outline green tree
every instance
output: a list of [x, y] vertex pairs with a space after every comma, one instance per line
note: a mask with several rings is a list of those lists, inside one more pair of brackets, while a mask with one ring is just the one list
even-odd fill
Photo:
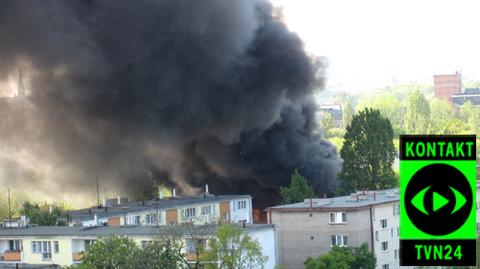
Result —
[[29, 223], [44, 226], [62, 226], [66, 225], [65, 218], [65, 209], [63, 204], [49, 204], [45, 203], [41, 204], [32, 203], [27, 201], [23, 203], [20, 213], [28, 217]]
[[240, 269], [263, 268], [268, 259], [268, 257], [262, 255], [262, 250], [258, 242], [245, 233], [243, 229], [230, 224], [226, 224], [219, 226], [216, 232], [216, 240], [209, 240], [209, 250], [203, 255], [200, 256], [204, 262], [204, 267], [207, 269]]
[[320, 121], [320, 125], [324, 133], [324, 137], [327, 139], [332, 137], [332, 130], [335, 129], [335, 125], [334, 123], [335, 119], [334, 118], [330, 113], [325, 111], [321, 111], [320, 114], [321, 119]]
[[308, 185], [307, 180], [303, 176], [299, 174], [298, 169], [295, 169], [291, 177], [291, 182], [289, 187], [281, 187], [280, 192], [283, 199], [284, 204], [295, 203], [304, 201], [304, 199], [309, 198], [314, 198], [314, 191], [312, 186]]
[[83, 269], [133, 269], [137, 268], [134, 261], [136, 256], [139, 252], [139, 248], [133, 240], [123, 236], [117, 236], [115, 235], [101, 238], [87, 248], [82, 257], [82, 262], [78, 268]]
[[471, 102], [466, 102], [460, 109], [460, 120], [467, 124], [468, 131], [472, 133], [479, 133], [480, 131], [480, 107], [476, 106], [473, 106]]
[[358, 112], [353, 118], [351, 123], [347, 128], [344, 138], [344, 143], [342, 148], [340, 154], [344, 161], [342, 169], [338, 176], [340, 184], [337, 190], [338, 194], [347, 194], [355, 191], [368, 189], [375, 190], [394, 187], [396, 185], [395, 176], [392, 166], [395, 156], [395, 148], [393, 142], [394, 137], [392, 127], [389, 120], [381, 116], [380, 111], [368, 108], [363, 111]]
[[343, 126], [345, 127], [349, 125], [354, 114], [355, 113], [352, 105], [350, 101], [346, 101], [343, 106], [343, 115], [342, 113], [343, 119]]
[[435, 134], [456, 134], [464, 132], [468, 129], [466, 122], [461, 120], [456, 114], [456, 112], [451, 104], [444, 100], [440, 99], [433, 99], [430, 103], [431, 118], [429, 132]]
[[398, 136], [399, 134], [404, 132], [404, 119], [403, 117], [405, 108], [403, 107], [401, 102], [395, 95], [391, 94], [384, 94], [371, 98], [364, 98], [360, 100], [357, 106], [357, 110], [362, 110], [365, 108], [371, 108], [378, 109], [382, 115], [390, 120], [395, 136]]
[[166, 269], [176, 269], [182, 266], [180, 264], [186, 263], [185, 256], [182, 252], [183, 244], [180, 238], [174, 237], [168, 237], [166, 238], [159, 238], [155, 240], [149, 241], [141, 248], [137, 248], [136, 252], [132, 261], [132, 268]]
[[418, 90], [414, 90], [407, 97], [406, 106], [405, 121], [404, 119], [405, 127], [405, 131], [408, 133], [426, 133], [428, 129], [429, 125], [430, 113], [430, 107], [428, 102], [424, 95]]
[[343, 247], [333, 246], [330, 252], [320, 256], [316, 258], [308, 258], [305, 264], [305, 269], [374, 269], [376, 265], [376, 260], [372, 252], [369, 251], [368, 244], [364, 243], [359, 247]]

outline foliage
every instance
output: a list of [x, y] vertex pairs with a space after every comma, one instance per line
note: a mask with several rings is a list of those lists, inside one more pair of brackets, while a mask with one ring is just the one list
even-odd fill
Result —
[[430, 102], [430, 108], [431, 114], [430, 121], [430, 125], [429, 132], [435, 134], [453, 134], [464, 133], [468, 127], [465, 121], [460, 120], [456, 115], [454, 108], [447, 101], [440, 99], [435, 99]]
[[364, 243], [359, 247], [343, 247], [333, 246], [330, 252], [320, 256], [316, 258], [308, 258], [305, 264], [305, 269], [374, 269], [376, 265], [376, 260], [372, 252], [369, 251], [368, 244]]
[[403, 132], [404, 119], [403, 117], [405, 108], [402, 105], [401, 101], [395, 96], [391, 94], [384, 94], [374, 98], [367, 99], [365, 98], [360, 100], [357, 106], [358, 110], [362, 110], [367, 107], [371, 108], [378, 109], [382, 115], [390, 120], [393, 129], [396, 136]]
[[325, 111], [321, 111], [320, 114], [320, 125], [324, 133], [324, 137], [328, 139], [329, 137], [330, 139], [331, 135], [330, 131], [335, 128], [335, 124], [334, 123], [335, 119], [334, 118], [330, 113]]
[[91, 245], [88, 248], [82, 257], [82, 263], [76, 268], [83, 269], [126, 269], [132, 269], [137, 268], [135, 265], [135, 258], [139, 251], [137, 244], [131, 239], [121, 236], [110, 236], [101, 238]]
[[28, 202], [24, 202], [20, 211], [21, 214], [27, 216], [30, 224], [36, 224], [42, 226], [62, 226], [66, 225], [64, 213], [65, 213], [65, 208], [63, 204], [50, 204], [46, 203], [40, 204], [33, 203], [26, 201]]
[[303, 176], [299, 174], [298, 169], [296, 169], [291, 177], [291, 182], [289, 187], [281, 187], [280, 192], [281, 195], [285, 204], [300, 202], [304, 201], [304, 199], [309, 198], [314, 198], [314, 191], [312, 186], [308, 185], [307, 181]]
[[224, 224], [217, 229], [216, 236], [216, 240], [209, 240], [209, 250], [205, 255], [201, 256], [203, 261], [205, 261], [204, 267], [207, 269], [240, 269], [263, 268], [268, 259], [268, 257], [262, 255], [262, 250], [258, 242], [246, 234], [243, 229], [229, 224]]
[[347, 126], [349, 125], [354, 114], [355, 113], [352, 105], [350, 101], [346, 101], [343, 106], [343, 126]]
[[347, 128], [342, 149], [340, 153], [344, 161], [342, 169], [339, 175], [340, 185], [337, 191], [340, 194], [347, 194], [355, 191], [368, 189], [377, 190], [394, 187], [396, 183], [395, 176], [392, 166], [395, 156], [395, 148], [393, 144], [393, 131], [389, 120], [385, 118], [381, 115], [379, 110], [368, 108], [354, 115], [351, 123]]
[[180, 238], [174, 237], [170, 237], [166, 238], [160, 238], [155, 240], [149, 241], [141, 248], [137, 248], [133, 262], [135, 268], [165, 269], [177, 269], [185, 260], [185, 256], [182, 252], [183, 244]]
[[406, 103], [405, 126], [405, 131], [408, 133], [426, 133], [428, 129], [429, 125], [430, 113], [430, 107], [428, 102], [425, 97], [420, 91], [417, 90], [412, 92], [408, 95]]

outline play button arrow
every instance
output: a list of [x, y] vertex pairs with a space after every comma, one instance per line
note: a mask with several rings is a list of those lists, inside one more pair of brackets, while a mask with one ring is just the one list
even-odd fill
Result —
[[433, 192], [433, 211], [437, 211], [438, 210], [447, 204], [448, 204], [449, 200], [448, 200], [441, 195], [436, 192]]

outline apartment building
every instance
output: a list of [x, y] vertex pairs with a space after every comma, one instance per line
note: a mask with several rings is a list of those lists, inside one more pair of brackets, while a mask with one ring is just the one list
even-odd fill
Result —
[[461, 93], [462, 82], [460, 73], [456, 72], [455, 74], [434, 75], [434, 95], [436, 98], [440, 98], [452, 103], [452, 95]]
[[376, 257], [378, 269], [394, 269], [399, 268], [399, 195], [397, 189], [380, 191], [357, 192], [349, 196], [321, 199], [307, 199], [303, 202], [271, 207], [266, 209], [269, 224], [274, 224], [277, 231], [279, 265], [283, 265], [290, 269], [304, 269], [304, 263], [308, 257], [316, 257], [330, 251], [333, 245], [342, 246], [358, 246], [366, 242]]
[[[205, 241], [214, 238], [216, 225], [168, 225], [159, 227], [147, 226], [125, 226], [113, 227], [103, 226], [81, 227], [55, 226], [33, 226], [21, 228], [0, 228], [0, 269], [3, 265], [20, 263], [22, 266], [34, 264], [41, 265], [49, 265], [53, 264], [67, 266], [81, 262], [82, 252], [99, 237], [111, 235], [117, 235], [126, 236], [132, 239], [140, 246], [148, 241], [161, 236], [181, 236], [185, 246], [184, 251], [187, 261], [195, 262], [196, 256], [191, 246], [193, 240], [198, 240], [200, 235]], [[274, 269], [277, 262], [275, 232], [273, 225], [263, 224], [244, 226], [245, 232], [251, 237], [259, 242], [263, 253], [268, 259], [265, 269]]]
[[176, 196], [147, 201], [129, 202], [118, 197], [118, 202], [114, 203], [104, 203], [100, 206], [71, 211], [67, 212], [69, 226], [94, 226], [103, 224], [111, 226], [136, 225], [145, 226], [149, 226], [173, 224], [180, 224], [186, 222], [190, 222], [196, 224], [205, 224], [222, 222], [227, 223], [242, 223], [253, 224], [252, 205], [252, 197], [249, 195], [213, 195], [207, 193], [199, 196], [185, 197]]

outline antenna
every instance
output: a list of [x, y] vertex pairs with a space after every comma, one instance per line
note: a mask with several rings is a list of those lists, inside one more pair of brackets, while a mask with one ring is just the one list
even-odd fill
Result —
[[9, 219], [9, 225], [10, 229], [12, 226], [12, 222], [11, 224], [12, 218], [11, 204], [10, 189], [9, 187], [8, 189], [8, 203]]

